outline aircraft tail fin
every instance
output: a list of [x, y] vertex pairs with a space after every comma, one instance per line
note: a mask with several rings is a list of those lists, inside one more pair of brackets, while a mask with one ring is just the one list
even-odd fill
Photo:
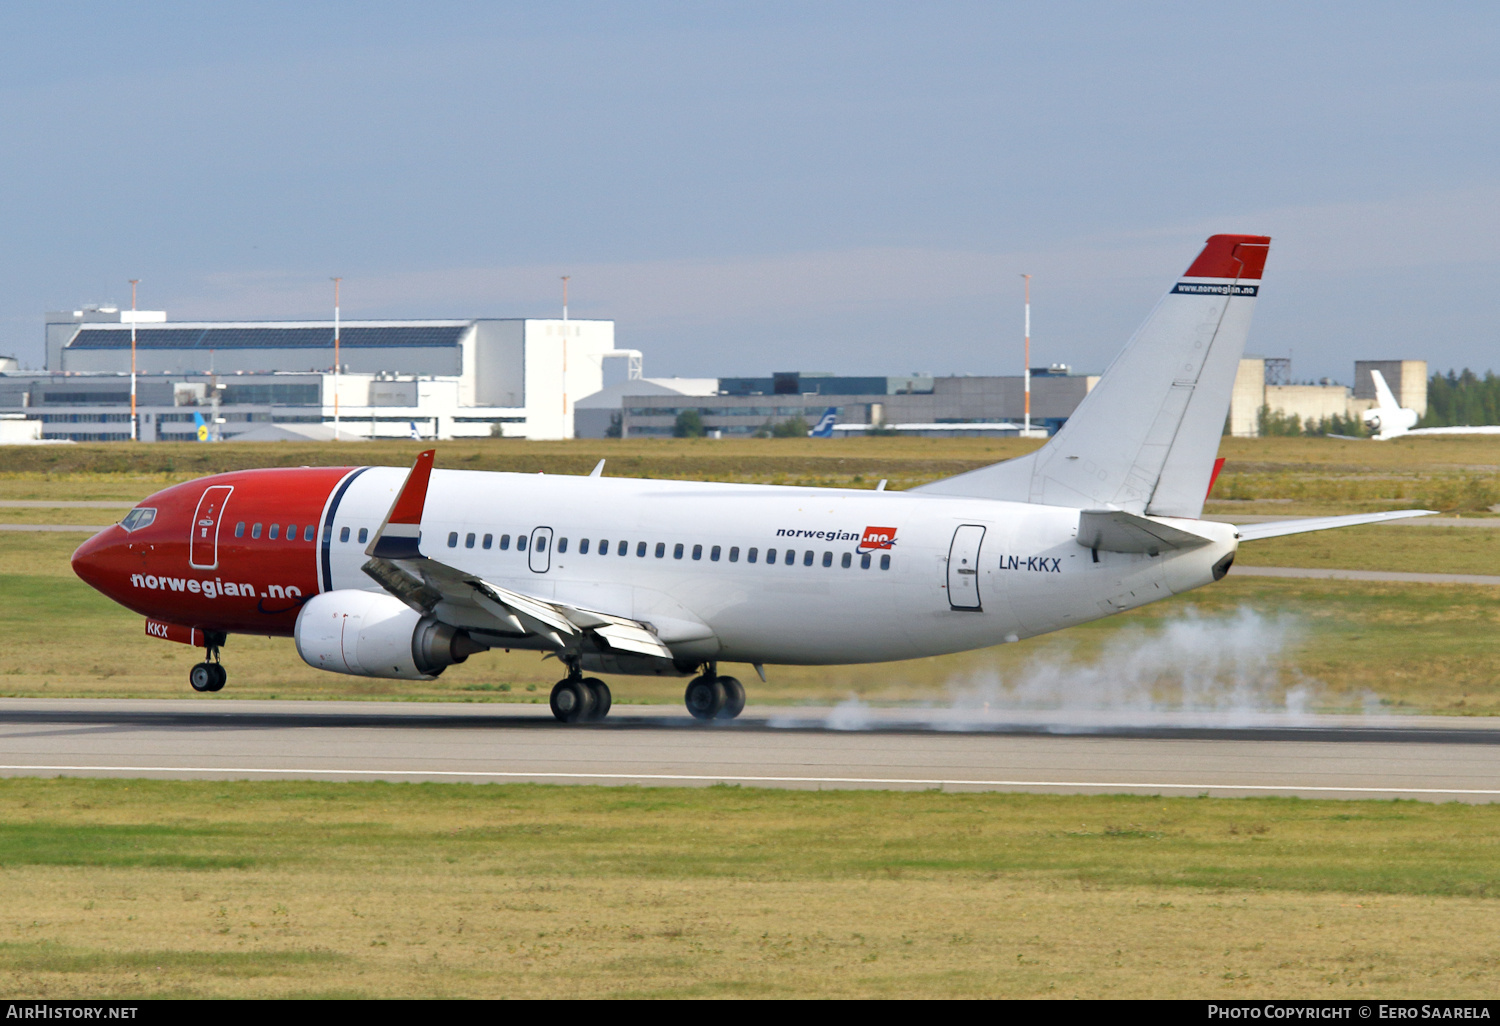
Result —
[[1166, 294], [1084, 400], [1045, 446], [1026, 456], [918, 487], [917, 492], [1011, 500], [1088, 509], [1117, 509], [1138, 514], [1198, 518], [1205, 501], [1270, 241], [1266, 236], [1216, 235]]
[[1400, 405], [1380, 371], [1372, 369], [1371, 374], [1376, 394], [1378, 407], [1389, 409], [1399, 409]]
[[817, 423], [809, 432], [809, 437], [831, 438], [833, 434], [833, 428], [837, 420], [837, 407], [829, 407], [819, 419]]

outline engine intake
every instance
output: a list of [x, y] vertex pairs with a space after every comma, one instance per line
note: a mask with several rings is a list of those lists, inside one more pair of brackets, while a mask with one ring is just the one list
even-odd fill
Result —
[[301, 658], [313, 668], [354, 675], [395, 679], [430, 680], [441, 674], [448, 666], [465, 661], [469, 655], [489, 648], [459, 629], [420, 614], [392, 595], [347, 589], [318, 594], [303, 605], [295, 625], [296, 647]]

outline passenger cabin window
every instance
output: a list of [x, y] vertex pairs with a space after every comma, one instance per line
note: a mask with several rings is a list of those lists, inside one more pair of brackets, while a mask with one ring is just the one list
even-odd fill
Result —
[[488, 550], [492, 548], [494, 538], [492, 534], [487, 533], [483, 536], [482, 543], [482, 548]]
[[268, 535], [268, 539], [273, 540], [278, 539], [279, 525], [273, 523], [269, 528]]
[[889, 570], [891, 562], [891, 558], [889, 554], [882, 554], [880, 562], [880, 570]]
[[465, 547], [471, 549], [476, 545], [476, 534], [472, 532], [466, 533], [465, 542]]
[[[748, 548], [747, 557], [747, 562], [752, 564], [757, 561], [757, 556], [758, 550], [754, 547]], [[731, 561], [733, 561], [734, 555], [734, 549], [731, 552]]]
[[655, 558], [664, 558], [666, 549], [665, 543], [657, 542], [655, 549]]
[[285, 538], [289, 541], [295, 541], [297, 538], [297, 525], [295, 523], [287, 525]]
[[545, 552], [547, 545], [547, 536], [539, 536], [536, 540], [534, 547], [535, 551], [540, 552]]
[[[766, 551], [766, 563], [773, 566], [777, 560], [777, 549], [771, 548]], [[754, 562], [754, 549], [752, 549], [750, 562]]]
[[341, 543], [348, 543], [350, 536], [350, 528], [347, 526], [341, 528], [339, 539]]
[[309, 524], [304, 527], [303, 536], [303, 541], [313, 541], [314, 539], [316, 529], [314, 524]]
[[701, 560], [703, 551], [703, 546], [700, 544], [695, 544], [693, 548], [692, 557], [695, 560]]
[[823, 555], [822, 562], [822, 567], [831, 567], [832, 565], [833, 555], [831, 551], [826, 551]]
[[861, 555], [860, 565], [862, 569], [869, 569], [871, 565], [871, 558], [870, 554], [866, 553]]
[[525, 551], [527, 547], [527, 536], [523, 534], [516, 536], [516, 547], [517, 551]]
[[852, 564], [852, 553], [846, 552], [842, 554], [841, 563], [842, 568], [850, 568]]
[[585, 538], [580, 540], [578, 551], [580, 555], [586, 555], [589, 553], [590, 539]]
[[804, 552], [803, 565], [805, 566], [809, 566], [813, 565], [815, 554], [812, 550], [807, 550]]
[[684, 545], [681, 543], [675, 543], [673, 553], [673, 558], [679, 560], [683, 558], [684, 554]]
[[556, 548], [557, 554], [563, 554], [567, 552], [568, 544], [568, 539], [564, 537], [559, 539]]
[[458, 532], [450, 532], [447, 543], [449, 548], [456, 548], [458, 541]]
[[617, 555], [622, 556], [626, 556], [628, 552], [629, 542], [622, 539], [618, 544]]
[[357, 539], [358, 543], [363, 544], [367, 542], [368, 538], [368, 529], [363, 527], [359, 529]]
[[645, 557], [647, 549], [647, 543], [643, 541], [638, 543], [637, 548], [636, 555], [641, 558]]
[[251, 533], [252, 539], [258, 539], [261, 537], [262, 529], [262, 524], [256, 523], [252, 526]]
[[787, 549], [784, 561], [786, 565], [792, 565], [795, 561], [795, 551], [791, 549]]
[[[246, 526], [244, 522], [237, 522], [234, 534], [235, 538], [243, 538]], [[347, 528], [345, 533], [347, 536]]]
[[[714, 545], [710, 551], [710, 561], [719, 561], [721, 557], [721, 546]], [[735, 554], [737, 557], [737, 552]]]
[[510, 548], [511, 540], [511, 536], [507, 534], [503, 534], [500, 539], [499, 548], [501, 551], [505, 551]]

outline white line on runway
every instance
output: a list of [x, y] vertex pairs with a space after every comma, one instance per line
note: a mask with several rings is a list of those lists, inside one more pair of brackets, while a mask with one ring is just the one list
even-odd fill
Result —
[[890, 785], [1088, 788], [1265, 791], [1298, 791], [1331, 793], [1440, 794], [1500, 796], [1500, 789], [1364, 787], [1270, 784], [1195, 784], [1113, 781], [1106, 782], [896, 778], [876, 778], [662, 774], [495, 771], [381, 770], [291, 768], [103, 766], [73, 765], [0, 765], [0, 771], [77, 771], [208, 774], [243, 773], [291, 775], [404, 776], [472, 778], [547, 778], [589, 780], [640, 780], [701, 782], [803, 783]]

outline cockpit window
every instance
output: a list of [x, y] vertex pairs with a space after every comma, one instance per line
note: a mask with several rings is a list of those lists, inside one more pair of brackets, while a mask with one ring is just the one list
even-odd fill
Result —
[[157, 511], [153, 508], [137, 508], [130, 511], [120, 522], [120, 526], [128, 532], [130, 532], [147, 527], [154, 521]]

